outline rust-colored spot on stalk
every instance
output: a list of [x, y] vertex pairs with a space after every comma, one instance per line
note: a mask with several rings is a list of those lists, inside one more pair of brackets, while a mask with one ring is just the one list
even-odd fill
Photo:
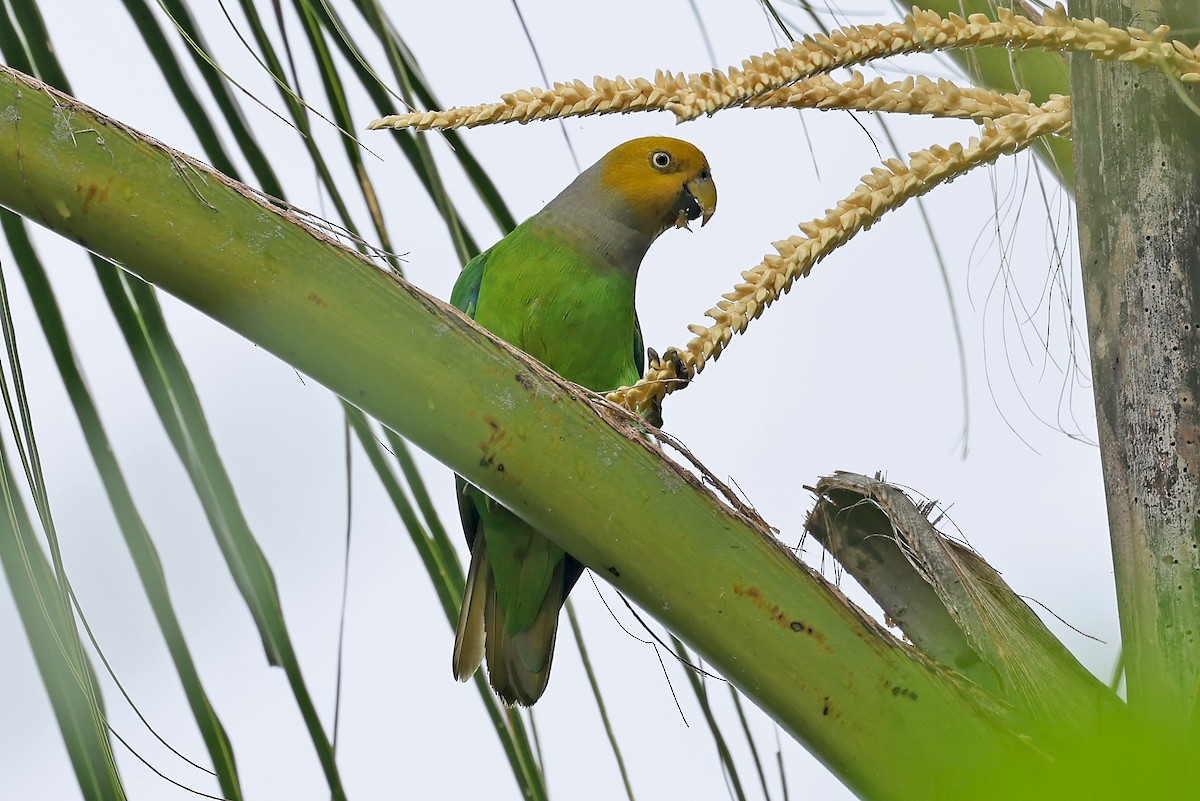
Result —
[[784, 629], [809, 635], [815, 640], [820, 647], [825, 648], [825, 636], [802, 621], [791, 618], [776, 604], [772, 603], [764, 597], [762, 590], [756, 586], [744, 586], [735, 583], [732, 590], [736, 596], [749, 599], [755, 606], [768, 614], [774, 623]]
[[[109, 193], [107, 184], [102, 188], [93, 183], [87, 185], [86, 192], [82, 185], [77, 185], [77, 191], [84, 195], [81, 212], [87, 214], [93, 201], [97, 200], [102, 203], [106, 201]], [[108, 182], [111, 183], [111, 177]]]
[[508, 435], [497, 419], [489, 415], [485, 415], [483, 419], [490, 429], [489, 439], [480, 445], [482, 454], [479, 464], [481, 468], [495, 468], [499, 473], [505, 470], [504, 463], [496, 461], [497, 453], [504, 445]]

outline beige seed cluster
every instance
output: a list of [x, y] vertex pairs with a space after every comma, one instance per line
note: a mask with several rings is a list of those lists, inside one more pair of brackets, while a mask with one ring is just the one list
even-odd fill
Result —
[[411, 128], [418, 130], [468, 128], [491, 124], [514, 122], [525, 123], [541, 119], [631, 112], [643, 110], [664, 110], [671, 99], [677, 96], [685, 80], [681, 72], [675, 76], [658, 70], [653, 83], [641, 77], [631, 81], [619, 76], [614, 80], [596, 76], [591, 87], [579, 80], [567, 83], [555, 83], [551, 89], [531, 88], [501, 95], [501, 102], [474, 106], [452, 107], [445, 110], [416, 112], [387, 116], [368, 123], [368, 129]]
[[[956, 143], [947, 148], [937, 146], [910, 154], [908, 162], [893, 157], [864, 177], [860, 185], [821, 218], [799, 225], [802, 233], [772, 244], [776, 252], [765, 256], [761, 263], [741, 274], [742, 281], [706, 314], [714, 324], [688, 326], [694, 337], [678, 354], [693, 374], [702, 370], [708, 360], [716, 360], [735, 332], [740, 333], [771, 304], [789, 290], [797, 278], [808, 275], [815, 264], [859, 232], [870, 228], [882, 215], [977, 166], [1029, 147], [1038, 137], [1049, 134], [1070, 135], [1071, 109], [1069, 97], [1056, 96], [1028, 113], [1018, 112], [986, 122], [980, 138], [973, 137], [966, 146]], [[681, 385], [669, 360], [664, 360], [633, 387], [620, 389], [606, 396], [609, 400], [640, 411]]]
[[1145, 67], [1164, 69], [1185, 82], [1200, 83], [1200, 54], [1181, 42], [1165, 39], [1170, 29], [1164, 25], [1148, 33], [1140, 28], [1113, 28], [1103, 20], [1072, 19], [1060, 3], [1036, 22], [1001, 6], [994, 21], [981, 14], [943, 17], [935, 12], [914, 7], [903, 22], [848, 27], [834, 31], [827, 37], [820, 35], [805, 38], [790, 46], [744, 61], [740, 69], [716, 70], [691, 78], [667, 107], [684, 120], [746, 103], [750, 99], [815, 74], [887, 56], [951, 48], [1004, 47], [1087, 53], [1098, 59], [1127, 61]]
[[[745, 60], [741, 66], [689, 76], [658, 71], [653, 80], [597, 77], [590, 86], [582, 81], [555, 84], [551, 89], [527, 89], [503, 95], [498, 103], [395, 115], [372, 121], [369, 128], [445, 129], [561, 117], [668, 109], [684, 120], [735, 106], [763, 104], [757, 98], [834, 69], [888, 56], [942, 49], [1002, 46], [1088, 53], [1099, 59], [1128, 61], [1143, 67], [1161, 69], [1186, 82], [1200, 82], [1200, 54], [1184, 43], [1166, 39], [1170, 29], [1164, 25], [1150, 32], [1137, 28], [1114, 28], [1102, 20], [1071, 19], [1061, 4], [1035, 21], [999, 7], [996, 21], [977, 13], [966, 18], [914, 8], [903, 22], [846, 27], [827, 36], [808, 36], [793, 45]], [[958, 99], [974, 101], [965, 89]]]
[[948, 80], [940, 79], [935, 81], [923, 76], [910, 76], [900, 81], [888, 82], [879, 77], [869, 81], [856, 70], [847, 81], [838, 81], [826, 75], [817, 75], [750, 99], [744, 106], [756, 108], [806, 108], [896, 112], [958, 118], [970, 118], [980, 122], [1015, 114], [1033, 114], [1040, 108], [1031, 101], [1029, 93], [1007, 94], [976, 87], [961, 87]]

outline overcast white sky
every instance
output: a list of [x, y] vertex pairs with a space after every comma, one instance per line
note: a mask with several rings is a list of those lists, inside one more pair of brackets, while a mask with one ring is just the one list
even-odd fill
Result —
[[[943, 501], [961, 532], [1013, 586], [1104, 643], [1091, 642], [1050, 617], [1048, 623], [1089, 668], [1107, 679], [1117, 651], [1117, 626], [1100, 470], [1094, 427], [1086, 352], [1072, 349], [1063, 320], [1085, 327], [1074, 259], [1057, 265], [1053, 246], [1072, 253], [1073, 209], [1025, 154], [959, 180], [926, 198], [963, 324], [970, 400], [969, 453], [962, 456], [963, 416], [958, 359], [942, 279], [916, 207], [906, 207], [823, 262], [665, 410], [667, 427], [720, 477], [731, 477], [788, 544], [796, 544], [812, 498], [802, 487], [837, 469], [875, 472]], [[188, 483], [155, 416], [82, 252], [41, 231], [38, 239], [109, 433], [156, 542], [203, 679], [232, 738], [248, 798], [323, 799], [329, 794], [281, 672], [270, 668]], [[356, 453], [353, 472], [354, 521], [339, 763], [351, 798], [517, 798], [516, 788], [474, 690], [450, 676], [451, 633], [404, 531], [364, 460]], [[326, 719], [331, 720], [346, 499], [341, 417], [331, 393], [173, 298], [163, 298], [171, 328], [190, 368], [249, 520], [274, 569], [308, 682]], [[651, 132], [687, 137], [707, 153], [721, 194], [718, 214], [703, 231], [665, 234], [644, 264], [638, 302], [646, 340], [659, 350], [687, 341], [687, 329], [777, 240], [845, 196], [888, 148], [875, 116], [831, 112], [734, 111], [676, 128], [667, 114], [571, 120], [565, 127], [585, 167], [618, 142]], [[6, 248], [0, 246], [15, 306], [37, 429], [68, 569], [106, 653], [144, 713], [174, 746], [203, 762], [200, 741]], [[681, 717], [653, 650], [622, 632], [586, 579], [573, 594], [638, 797], [720, 799], [727, 795], [711, 739], [679, 668], [668, 669], [684, 713]], [[689, 0], [613, 0], [602, 5], [523, 0], [521, 6], [552, 80], [711, 67]], [[203, 157], [119, 2], [41, 4], [79, 99], [183, 151]], [[510, 3], [384, 3], [445, 104], [477, 103], [542, 81]], [[0, 783], [6, 797], [51, 801], [80, 797], [9, 594], [0, 592], [0, 641], [13, 644], [0, 664]], [[536, 711], [552, 797], [607, 800], [624, 794], [565, 622], [553, 679]], [[381, 134], [361, 136], [384, 159], [372, 168], [409, 280], [446, 299], [458, 266], [449, 239], [399, 151]], [[464, 134], [519, 218], [531, 215], [572, 179], [574, 167], [557, 123], [482, 129]], [[695, 0], [722, 66], [777, 44], [758, 4]], [[296, 133], [250, 102], [245, 114], [270, 148], [292, 203], [329, 214], [308, 169]], [[276, 108], [279, 98], [213, 3], [195, 3], [216, 58], [230, 74]], [[780, 733], [791, 798], [838, 799], [849, 793], [803, 750]], [[113, 724], [151, 761], [179, 780], [213, 793], [213, 784], [152, 741], [125, 706], [109, 695]], [[887, 118], [904, 151], [970, 137], [971, 123]], [[190, 799], [120, 752], [123, 775], [134, 799]], [[453, 168], [450, 187], [482, 245], [500, 234]], [[448, 524], [455, 522], [450, 472], [422, 455], [422, 466]], [[946, 63], [923, 57], [880, 66], [889, 77], [907, 70], [947, 76]], [[882, 1], [850, 7], [837, 21], [895, 19], [895, 8]], [[749, 794], [760, 797], [734, 717], [724, 715]], [[773, 764], [776, 729], [755, 709], [751, 726]], [[318, 133], [346, 187], [353, 185], [333, 132]], [[325, 108], [318, 82], [305, 64], [303, 90], [314, 107]], [[720, 708], [729, 713], [726, 689], [709, 684]], [[376, 115], [356, 94], [360, 125]], [[432, 138], [442, 164], [451, 164], [442, 141]], [[803, 12], [784, 4], [789, 19], [806, 24]], [[304, 39], [289, 12], [293, 43]]]

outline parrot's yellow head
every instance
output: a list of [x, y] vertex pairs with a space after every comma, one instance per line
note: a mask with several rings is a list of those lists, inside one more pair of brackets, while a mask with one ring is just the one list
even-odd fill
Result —
[[701, 151], [690, 143], [670, 137], [646, 137], [632, 140], [617, 146], [599, 161], [600, 179], [606, 191], [622, 196], [643, 231], [653, 238], [670, 227], [686, 227], [689, 221], [700, 219], [702, 226], [708, 222], [716, 208], [717, 196], [707, 159]]

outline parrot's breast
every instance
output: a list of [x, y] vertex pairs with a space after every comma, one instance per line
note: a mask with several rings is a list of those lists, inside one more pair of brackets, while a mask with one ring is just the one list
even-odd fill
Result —
[[481, 284], [475, 320], [501, 338], [532, 355], [566, 379], [598, 392], [630, 384], [639, 378], [635, 360], [635, 272], [611, 265], [553, 232], [540, 231], [527, 223], [515, 231], [491, 251]]

